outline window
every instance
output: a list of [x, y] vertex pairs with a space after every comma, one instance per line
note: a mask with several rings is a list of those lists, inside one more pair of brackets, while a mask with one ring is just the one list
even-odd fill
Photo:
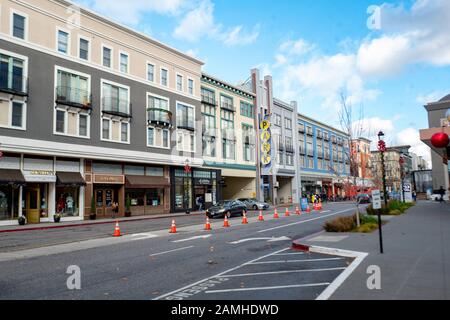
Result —
[[129, 89], [126, 87], [120, 87], [116, 85], [104, 82], [102, 84], [102, 110], [104, 111], [111, 112], [128, 115], [130, 114], [129, 106]]
[[103, 66], [109, 68], [113, 67], [112, 66], [112, 50], [110, 48], [104, 47], [103, 48]]
[[229, 110], [233, 110], [234, 111], [233, 99], [230, 97], [225, 96], [221, 95], [220, 96], [220, 100], [221, 108]]
[[183, 91], [183, 77], [181, 75], [177, 75], [177, 90], [179, 91]]
[[128, 123], [121, 123], [121, 141], [124, 142], [128, 142]]
[[147, 145], [150, 146], [154, 146], [155, 142], [155, 129], [152, 127], [148, 127], [147, 132]]
[[240, 104], [241, 108], [241, 115], [247, 117], [254, 119], [255, 116], [254, 111], [253, 105], [249, 104], [250, 103], [242, 102], [242, 100]]
[[299, 158], [300, 166], [301, 168], [305, 168], [305, 158], [304, 156], [300, 156]]
[[234, 160], [235, 158], [235, 141], [233, 140], [226, 139], [222, 139], [222, 151], [223, 159], [227, 159]]
[[162, 98], [149, 95], [148, 98], [148, 108], [156, 109], [160, 109], [169, 110], [169, 100], [165, 98]]
[[205, 103], [216, 106], [215, 96], [215, 92], [213, 91], [202, 87], [201, 90], [202, 102]]
[[79, 58], [85, 60], [89, 60], [89, 41], [85, 39], [80, 38], [79, 43]]
[[312, 169], [314, 169], [314, 158], [312, 157], [307, 157], [307, 168]]
[[195, 137], [194, 133], [182, 130], [177, 132], [177, 148], [179, 151], [190, 152], [195, 152]]
[[166, 86], [168, 86], [168, 70], [165, 69], [161, 69], [161, 85]]
[[57, 96], [56, 98], [58, 103], [64, 102], [67, 103], [72, 103], [85, 106], [90, 104], [90, 87], [89, 80], [87, 77], [72, 73], [64, 70], [58, 69], [57, 72]]
[[120, 71], [123, 73], [128, 73], [129, 71], [129, 57], [128, 55], [124, 53], [120, 53]]
[[170, 146], [170, 133], [168, 129], [156, 128], [150, 125], [147, 129], [147, 146], [149, 147], [162, 148], [169, 148]]
[[299, 125], [299, 133], [303, 134], [305, 131], [305, 127], [304, 123], [299, 123], [298, 127]]
[[13, 37], [14, 37], [25, 40], [26, 36], [26, 18], [23, 16], [16, 13], [14, 13], [13, 16]]
[[243, 139], [243, 155], [244, 161], [254, 161], [255, 159], [255, 147], [253, 127], [246, 125], [242, 125]]
[[286, 118], [285, 119], [285, 128], [289, 130], [292, 130], [292, 119]]
[[164, 149], [165, 148], [169, 148], [169, 131], [166, 129], [162, 130], [163, 139], [162, 137], [163, 144]]
[[188, 79], [188, 93], [191, 95], [195, 94], [194, 93], [194, 80], [190, 79]]
[[286, 153], [286, 165], [291, 166], [295, 165], [294, 164], [294, 158], [293, 154], [288, 153], [287, 155]]
[[68, 54], [69, 40], [69, 35], [68, 33], [61, 30], [58, 30], [58, 52], [66, 54]]
[[26, 91], [26, 78], [24, 75], [25, 71], [25, 62], [24, 60], [9, 56], [4, 54], [0, 54], [0, 88], [3, 89], [11, 90], [15, 92], [21, 92], [21, 93]]
[[277, 160], [277, 164], [279, 165], [283, 165], [284, 163], [283, 154], [284, 156], [283, 152], [278, 151], [280, 152], [278, 152]]
[[194, 107], [179, 103], [177, 103], [177, 127], [184, 129], [195, 129], [195, 120]]
[[147, 80], [153, 82], [154, 82], [154, 74], [155, 68], [153, 64], [147, 64]]
[[23, 111], [24, 107], [23, 103], [19, 102], [13, 102], [12, 105], [12, 113], [11, 126], [20, 128], [24, 127], [23, 122], [24, 113]]
[[82, 136], [88, 136], [88, 116], [86, 115], [79, 115], [79, 135]]
[[203, 136], [202, 146], [203, 156], [214, 157], [216, 157], [216, 138], [211, 136]]
[[103, 119], [102, 122], [102, 139], [109, 140], [110, 138], [110, 125], [111, 121], [108, 119]]
[[282, 125], [282, 119], [281, 115], [277, 114], [274, 114], [275, 118], [275, 125], [280, 126]]
[[66, 112], [61, 110], [57, 110], [56, 113], [56, 132], [61, 133], [65, 133], [65, 120]]

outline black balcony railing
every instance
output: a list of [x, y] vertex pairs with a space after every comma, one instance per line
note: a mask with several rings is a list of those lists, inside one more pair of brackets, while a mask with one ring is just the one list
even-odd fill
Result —
[[57, 86], [56, 91], [56, 103], [60, 105], [64, 105], [71, 106], [83, 109], [92, 109], [92, 97], [88, 91], [72, 87], [62, 86]]
[[227, 110], [235, 112], [235, 109], [233, 104], [225, 102], [222, 102], [221, 104], [221, 108]]
[[307, 135], [312, 136], [313, 135], [313, 131], [311, 130], [307, 130]]
[[201, 102], [205, 104], [207, 104], [213, 106], [217, 106], [216, 100], [212, 97], [206, 96], [207, 95], [202, 95], [201, 98]]
[[181, 118], [177, 118], [177, 128], [179, 129], [183, 129], [191, 131], [195, 131], [195, 121], [193, 120], [185, 119]]
[[280, 151], [284, 151], [285, 149], [285, 147], [283, 143], [279, 143], [278, 146], [278, 150]]
[[114, 97], [103, 97], [102, 100], [102, 111], [105, 115], [106, 114], [114, 115], [126, 118], [131, 118], [131, 107], [132, 107], [128, 100], [121, 99]]
[[165, 127], [171, 127], [172, 125], [172, 114], [169, 110], [157, 108], [148, 108], [147, 110], [148, 124], [152, 124]]
[[322, 159], [324, 155], [322, 151], [318, 151], [317, 157], [321, 159]]
[[310, 149], [307, 149], [307, 155], [310, 156], [314, 156], [314, 150]]
[[0, 71], [0, 91], [3, 92], [12, 94], [20, 96], [28, 96], [28, 78], [20, 74], [16, 74], [12, 72], [4, 71]]
[[292, 144], [286, 144], [285, 149], [285, 151], [288, 153], [292, 153], [290, 154], [294, 153], [294, 148]]
[[299, 129], [299, 133], [303, 133], [301, 134], [305, 133], [305, 128], [303, 127], [299, 127], [298, 131]]
[[299, 151], [300, 155], [305, 155], [306, 153], [305, 148], [299, 148]]
[[329, 136], [328, 135], [324, 135], [324, 139], [325, 141], [329, 141]]

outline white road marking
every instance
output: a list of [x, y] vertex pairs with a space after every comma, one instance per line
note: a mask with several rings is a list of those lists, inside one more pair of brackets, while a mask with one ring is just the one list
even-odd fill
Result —
[[[159, 296], [153, 299], [154, 300], [160, 300], [165, 298], [169, 298], [173, 295], [184, 290], [188, 289], [192, 287], [210, 280], [221, 276], [225, 274], [236, 270], [240, 268], [245, 265], [245, 263], [224, 271], [218, 274], [201, 280], [181, 288], [170, 292], [166, 294]], [[248, 263], [254, 262], [271, 256], [274, 254], [283, 252], [291, 249], [292, 248], [288, 247], [260, 257], [247, 262]]]
[[284, 236], [276, 238], [277, 237], [269, 237], [251, 238], [243, 239], [231, 242], [228, 243], [233, 244], [238, 244], [247, 242], [252, 241], [260, 241], [267, 240], [267, 242], [271, 242], [284, 241], [291, 240], [291, 238]]
[[154, 238], [158, 237], [159, 236], [151, 233], [139, 233], [137, 234], [132, 234], [131, 237], [135, 239], [133, 240], [140, 240]]
[[240, 274], [226, 275], [220, 276], [217, 278], [222, 277], [230, 278], [234, 277], [255, 276], [264, 275], [281, 274], [296, 273], [317, 272], [336, 271], [340, 270], [344, 270], [347, 268], [345, 267], [339, 267], [335, 268], [331, 268], [311, 269], [291, 270], [273, 271], [268, 272], [250, 273]]
[[330, 210], [325, 210], [323, 211], [319, 212], [321, 213], [327, 213], [332, 211]]
[[279, 286], [265, 287], [244, 288], [233, 289], [215, 290], [209, 290], [204, 292], [208, 294], [215, 293], [238, 292], [241, 291], [248, 291], [269, 290], [284, 289], [293, 288], [310, 287], [323, 286], [327, 286], [331, 284], [327, 282], [323, 283], [306, 284], [294, 285]]
[[161, 255], [173, 252], [189, 249], [195, 247], [193, 246], [187, 246], [189, 247], [185, 247], [171, 250], [157, 253], [153, 254], [150, 255], [150, 257]]
[[190, 241], [200, 239], [206, 239], [212, 236], [211, 235], [210, 233], [209, 235], [195, 236], [189, 238], [183, 239], [173, 241], [171, 242], [175, 243]]
[[258, 231], [258, 233], [263, 233], [265, 232], [283, 228], [288, 227], [295, 225], [306, 223], [308, 222], [326, 218], [332, 216], [340, 214], [346, 212], [356, 210], [353, 208], [348, 208], [350, 209], [343, 210], [330, 214], [310, 219], [292, 223], [284, 225], [271, 228]]
[[295, 252], [293, 253], [286, 253], [274, 254], [274, 256], [279, 256], [294, 255], [303, 255], [306, 253], [304, 252]]
[[249, 263], [247, 263], [247, 265], [264, 264], [286, 263], [290, 263], [309, 262], [322, 261], [326, 261], [343, 260], [343, 258], [324, 258], [322, 259], [314, 259], [296, 260], [283, 260], [265, 261], [261, 261]]

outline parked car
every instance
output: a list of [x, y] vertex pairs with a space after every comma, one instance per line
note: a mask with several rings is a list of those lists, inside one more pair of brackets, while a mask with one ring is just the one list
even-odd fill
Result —
[[362, 204], [363, 203], [371, 203], [371, 198], [369, 194], [358, 194], [356, 198], [357, 202]]
[[[428, 199], [434, 201], [440, 201], [441, 196], [439, 192], [439, 190], [434, 190], [432, 194], [431, 195], [430, 194]], [[449, 198], [447, 194], [444, 194], [444, 201], [449, 201]]]
[[237, 200], [241, 202], [242, 202], [246, 205], [247, 209], [252, 210], [265, 210], [269, 209], [270, 205], [267, 203], [258, 201], [257, 199], [253, 198], [241, 198]]
[[219, 201], [217, 204], [206, 210], [206, 215], [210, 218], [224, 218], [226, 214], [228, 219], [229, 218], [236, 215], [242, 216], [244, 212], [247, 213], [247, 206], [243, 202], [236, 200], [226, 200], [222, 201]]

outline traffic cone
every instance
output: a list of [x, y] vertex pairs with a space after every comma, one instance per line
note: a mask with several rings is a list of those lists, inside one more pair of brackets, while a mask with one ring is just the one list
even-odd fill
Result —
[[209, 219], [209, 217], [207, 217], [206, 220], [205, 228], [204, 230], [208, 231], [212, 230], [211, 225]]
[[276, 219], [280, 218], [279, 217], [277, 210], [276, 208], [275, 210], [273, 218]]
[[116, 224], [114, 232], [113, 237], [120, 237], [121, 235], [119, 224], [118, 220], [117, 222], [116, 220]]
[[307, 205], [306, 213], [307, 211], [307, 213], [311, 213], [311, 209], [309, 205]]
[[289, 217], [290, 216], [290, 212], [289, 212], [288, 208], [286, 208], [285, 215], [285, 217]]
[[248, 220], [245, 212], [244, 210], [243, 215], [242, 224], [248, 224]]
[[296, 210], [297, 211], [295, 211], [297, 215], [301, 215], [301, 211], [297, 205]]
[[262, 210], [259, 211], [258, 221], [264, 221], [264, 216], [263, 218]]
[[177, 233], [176, 227], [175, 220], [172, 220], [171, 229], [170, 228], [170, 233], [175, 234], [173, 233]]
[[230, 225], [227, 217], [225, 214], [223, 227], [227, 228], [231, 226]]
[[319, 200], [318, 206], [318, 210], [322, 210], [322, 204]]

